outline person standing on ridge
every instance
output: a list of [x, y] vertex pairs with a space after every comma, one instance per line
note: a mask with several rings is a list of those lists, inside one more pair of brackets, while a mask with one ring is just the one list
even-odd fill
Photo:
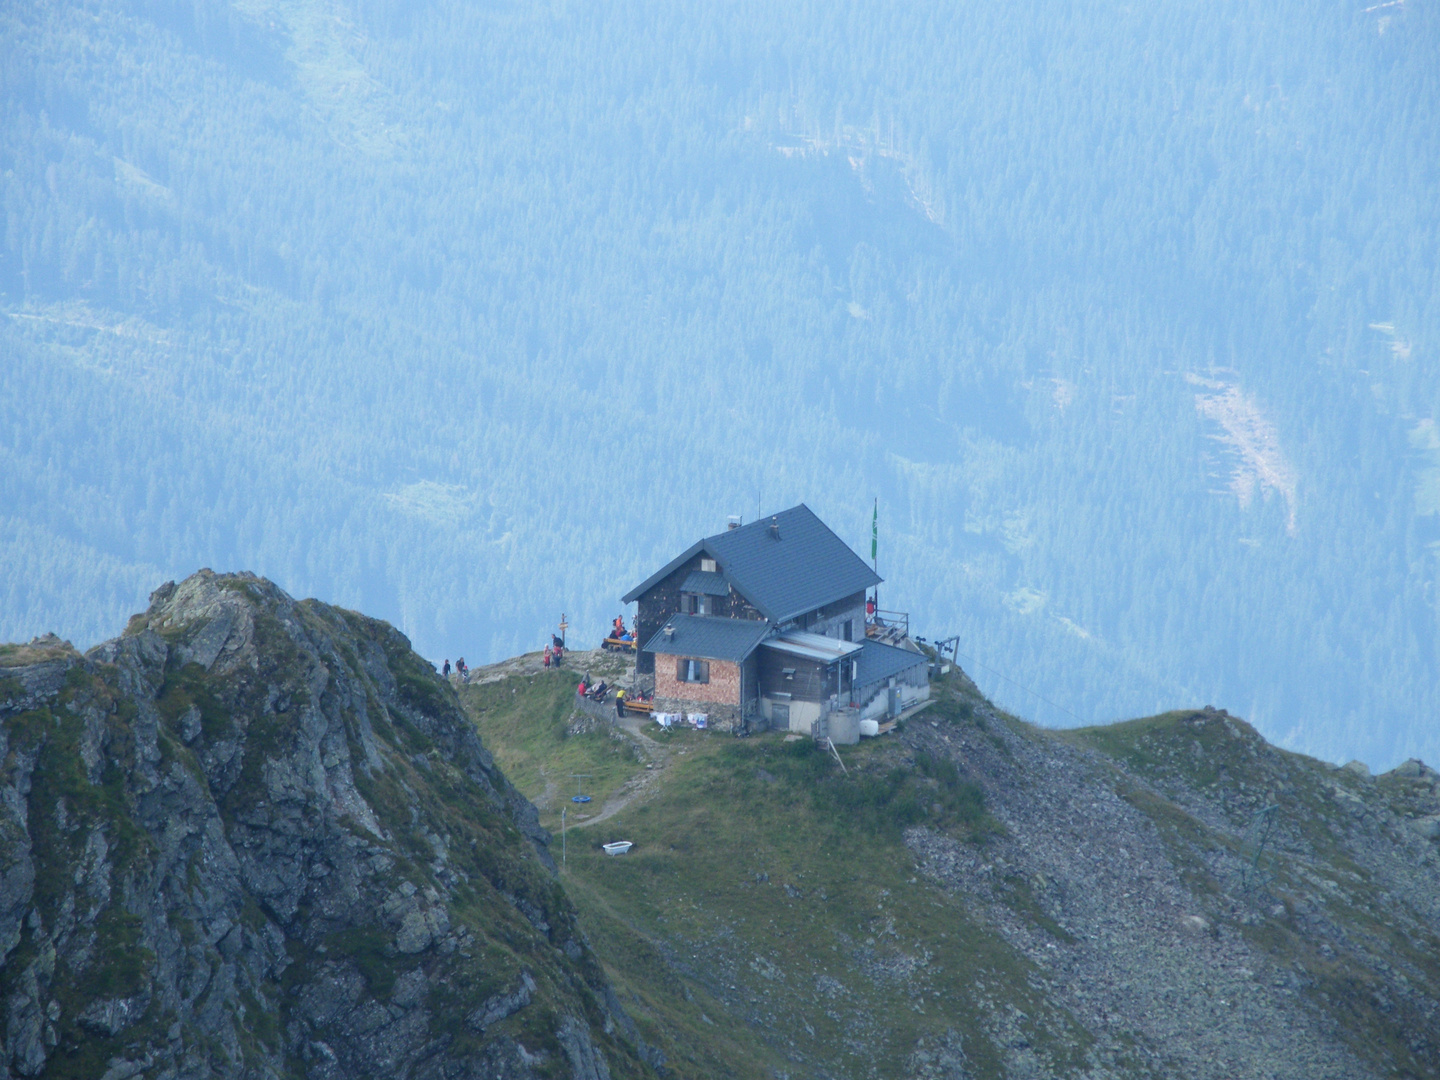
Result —
[[445, 658], [442, 670], [442, 677], [448, 681], [450, 676], [451, 666], [448, 658]]
[[547, 643], [544, 650], [543, 657], [543, 667], [548, 670], [551, 666], [552, 662], [553, 649], [551, 644]]

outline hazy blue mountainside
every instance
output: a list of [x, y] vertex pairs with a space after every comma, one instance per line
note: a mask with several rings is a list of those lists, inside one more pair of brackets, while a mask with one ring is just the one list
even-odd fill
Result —
[[[0, 12], [0, 568], [0, 640], [52, 630], [89, 645], [138, 605], [154, 582], [205, 566], [243, 569], [394, 621], [431, 657], [493, 658], [538, 646], [562, 610], [584, 638], [597, 636], [626, 587], [727, 515], [806, 501], [860, 548], [880, 496], [882, 602], [1088, 721], [1213, 701], [1249, 718], [1273, 740], [1331, 758], [1440, 758], [1436, 570], [1440, 539], [1440, 226], [1440, 13], [1425, 3], [1000, 4], [516, 4], [145, 1], [6, 5]], [[1049, 724], [1071, 718], [973, 668], [989, 692]]]

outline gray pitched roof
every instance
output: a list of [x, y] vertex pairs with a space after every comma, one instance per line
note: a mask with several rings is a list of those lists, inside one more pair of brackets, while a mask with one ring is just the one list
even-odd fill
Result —
[[729, 587], [724, 575], [718, 572], [692, 571], [685, 579], [681, 586], [681, 591], [684, 592], [723, 596], [728, 593]]
[[927, 657], [923, 654], [866, 639], [862, 642], [858, 665], [858, 670], [854, 683], [857, 688], [885, 680], [914, 666], [928, 663]]
[[762, 621], [678, 614], [667, 620], [666, 627], [673, 628], [674, 634], [667, 637], [663, 627], [643, 647], [645, 651], [663, 654], [733, 661], [743, 661], [770, 631], [769, 625]]
[[702, 539], [626, 595], [623, 602], [632, 602], [701, 551], [715, 559], [722, 576], [766, 618], [779, 623], [871, 587], [883, 580], [803, 503], [778, 514]]

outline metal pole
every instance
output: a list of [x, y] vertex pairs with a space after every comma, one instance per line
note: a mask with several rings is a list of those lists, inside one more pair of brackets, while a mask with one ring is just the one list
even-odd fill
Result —
[[565, 830], [566, 822], [566, 808], [562, 807], [562, 868], [568, 865], [566, 842], [566, 834]]
[[[875, 500], [872, 518], [872, 570], [878, 578], [878, 495]], [[878, 582], [874, 587], [874, 601], [876, 612], [875, 617], [878, 625], [879, 616], [878, 595]]]

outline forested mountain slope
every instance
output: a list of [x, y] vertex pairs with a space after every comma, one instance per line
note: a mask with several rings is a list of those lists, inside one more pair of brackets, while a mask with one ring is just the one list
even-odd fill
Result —
[[882, 601], [1044, 696], [1009, 700], [1050, 724], [1145, 713], [1182, 699], [1227, 704], [1280, 743], [1334, 758], [1440, 757], [1435, 577], [1440, 518], [1438, 15], [1433, 5], [1241, 0], [1146, 7], [1114, 2], [999, 4], [404, 3], [381, 0], [99, 0], [86, 4], [12, 3], [0, 10], [0, 636], [97, 640], [159, 580], [205, 566], [253, 566], [287, 586], [391, 618], [431, 657], [495, 658], [535, 645], [562, 611], [594, 633], [625, 589], [728, 514], [806, 501], [858, 547], [880, 496]]
[[444, 683], [390, 625], [313, 601], [299, 602], [254, 575], [215, 576], [207, 571], [161, 588], [123, 634], [82, 656], [56, 638], [0, 647], [0, 994], [4, 1027], [0, 1077], [128, 1078], [132, 1076], [391, 1077], [600, 1080], [652, 1076], [660, 1058], [644, 1046], [593, 956], [555, 873], [534, 809], [498, 771]]

